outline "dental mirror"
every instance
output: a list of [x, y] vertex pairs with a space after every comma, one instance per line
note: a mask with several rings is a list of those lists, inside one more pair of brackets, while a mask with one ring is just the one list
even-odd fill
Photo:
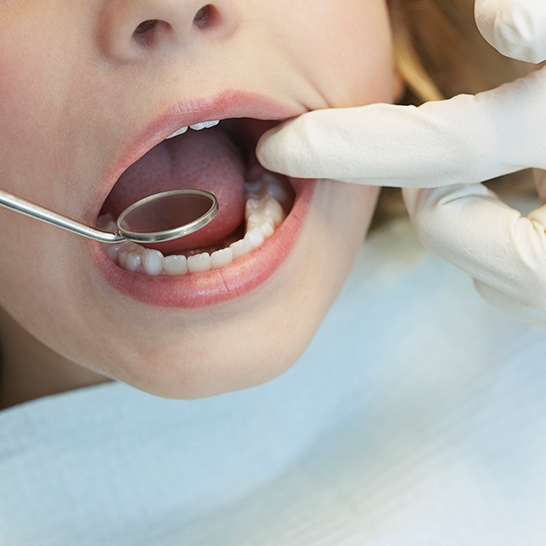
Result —
[[117, 233], [112, 233], [88, 226], [6, 192], [0, 190], [0, 205], [6, 208], [90, 239], [105, 243], [119, 243], [127, 240], [139, 243], [152, 243], [168, 241], [180, 238], [195, 232], [210, 223], [218, 211], [218, 201], [212, 193], [203, 190], [191, 189], [180, 189], [160, 193], [141, 199], [124, 210], [117, 219]]

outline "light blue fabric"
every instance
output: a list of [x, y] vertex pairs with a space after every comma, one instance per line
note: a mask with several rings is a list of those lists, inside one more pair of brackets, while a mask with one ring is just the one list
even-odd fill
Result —
[[475, 294], [469, 278], [419, 246], [406, 222], [397, 222], [373, 234], [361, 251], [350, 278], [309, 349], [296, 366], [277, 380], [254, 389], [198, 401], [166, 401], [115, 383], [34, 401], [0, 413], [0, 546], [293, 546], [344, 545], [403, 546], [544, 546], [546, 542], [546, 333], [533, 330], [489, 306]]

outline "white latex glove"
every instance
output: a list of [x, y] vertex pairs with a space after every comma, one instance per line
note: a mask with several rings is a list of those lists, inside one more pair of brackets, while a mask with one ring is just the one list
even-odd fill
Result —
[[475, 16], [477, 25], [484, 38], [503, 55], [519, 60], [534, 63], [540, 63], [546, 58], [546, 7], [543, 0], [475, 0]]
[[[260, 161], [269, 169], [300, 178], [329, 178], [347, 182], [402, 187], [409, 213], [422, 241], [472, 276], [480, 293], [493, 303], [535, 324], [546, 326], [546, 206], [537, 209], [525, 217], [505, 204], [478, 182], [531, 167], [546, 169], [546, 69], [541, 69], [520, 80], [474, 96], [462, 95], [446, 101], [427, 103], [419, 107], [396, 106], [380, 104], [356, 108], [323, 110], [306, 114], [279, 127], [262, 137], [257, 151]], [[546, 0], [476, 0], [476, 22], [485, 39], [503, 54], [520, 60], [537, 63], [546, 59]], [[546, 176], [541, 176], [538, 187], [542, 202], [546, 202]]]
[[[533, 326], [546, 327], [546, 206], [541, 207], [524, 216], [504, 203], [491, 191], [481, 184], [460, 184], [427, 190], [408, 190], [404, 192], [405, 202], [420, 239], [424, 244], [471, 275], [480, 294], [492, 303], [521, 318]], [[546, 190], [546, 184], [542, 181], [541, 187]]]
[[300, 178], [331, 179], [360, 184], [403, 187], [435, 187], [464, 182], [475, 183], [531, 167], [546, 168], [546, 140], [543, 136], [546, 122], [546, 68], [499, 88], [476, 95], [460, 95], [447, 101], [429, 102], [419, 107], [378, 104], [354, 108], [320, 110], [304, 114], [266, 133], [259, 142], [256, 152], [260, 161], [269, 170]]
[[[257, 149], [258, 160], [268, 169], [299, 178], [320, 178], [372, 185], [407, 187], [436, 187], [465, 182], [472, 183], [486, 180], [530, 167], [546, 168], [546, 141], [543, 128], [546, 121], [546, 70], [541, 70], [517, 81], [477, 95], [461, 95], [446, 101], [430, 102], [419, 107], [376, 104], [356, 108], [326, 109], [307, 113], [268, 132], [260, 140]], [[476, 0], [476, 20], [485, 37], [504, 53], [525, 60], [546, 60], [546, 0]]]

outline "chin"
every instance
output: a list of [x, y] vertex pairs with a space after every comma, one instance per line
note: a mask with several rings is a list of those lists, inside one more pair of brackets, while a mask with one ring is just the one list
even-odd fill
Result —
[[[362, 188], [331, 182], [312, 183], [308, 189], [312, 194], [305, 206], [304, 220], [297, 230], [297, 236], [273, 273], [251, 290], [245, 291], [236, 297], [200, 307], [157, 306], [128, 296], [126, 310], [134, 302], [140, 313], [139, 318], [119, 331], [118, 339], [128, 344], [117, 346], [116, 358], [102, 362], [108, 375], [157, 396], [176, 399], [195, 399], [248, 388], [270, 381], [294, 365], [309, 345], [345, 280], [365, 233], [374, 208], [377, 192], [375, 188]], [[138, 331], [147, 331], [148, 336], [138, 336]]]
[[[248, 351], [243, 347], [216, 353], [204, 351], [199, 360], [174, 358], [170, 361], [166, 360], [154, 370], [154, 374], [145, 373], [140, 377], [121, 377], [122, 381], [150, 394], [164, 398], [182, 400], [190, 400], [210, 397], [254, 387], [273, 380], [285, 372], [297, 362], [312, 337], [303, 336], [288, 336], [277, 340], [277, 347], [263, 346], [257, 351]], [[276, 348], [280, 345], [281, 349]]]

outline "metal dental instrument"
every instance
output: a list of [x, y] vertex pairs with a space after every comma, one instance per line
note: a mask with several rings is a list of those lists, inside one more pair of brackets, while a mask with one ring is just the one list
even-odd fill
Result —
[[215, 217], [218, 211], [218, 201], [212, 193], [203, 190], [191, 189], [180, 189], [155, 194], [140, 200], [125, 209], [117, 219], [117, 233], [112, 233], [88, 226], [6, 192], [0, 190], [0, 206], [7, 208], [90, 239], [104, 243], [119, 243], [127, 240], [139, 243], [154, 243], [168, 241], [186, 236], [204, 227]]

